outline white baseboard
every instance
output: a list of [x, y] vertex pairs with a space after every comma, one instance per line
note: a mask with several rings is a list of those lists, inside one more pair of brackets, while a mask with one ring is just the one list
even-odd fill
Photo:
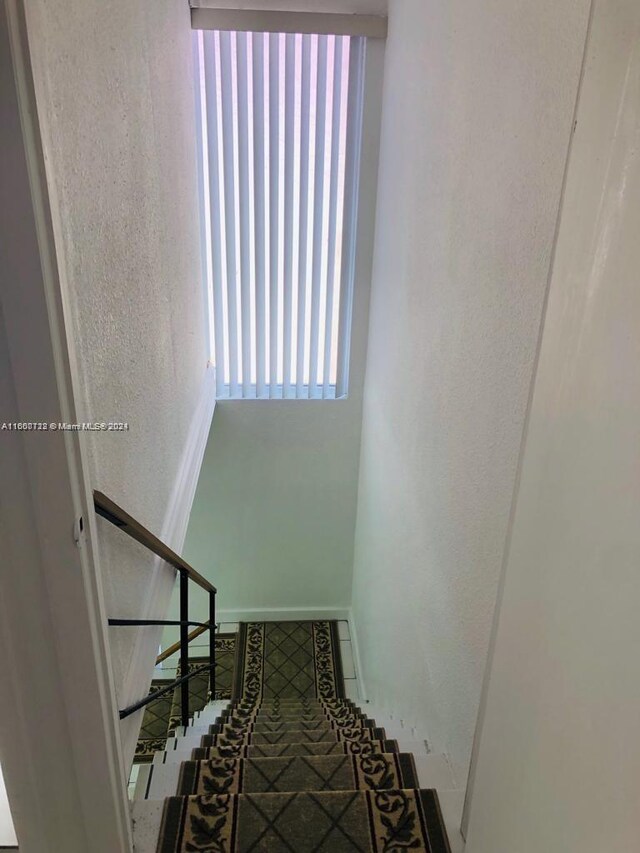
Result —
[[362, 701], [368, 701], [368, 697], [365, 682], [358, 641], [357, 630], [353, 610], [349, 607], [348, 616], [352, 651], [355, 669], [358, 680], [359, 693]]
[[[194, 412], [159, 538], [179, 555], [183, 548], [190, 514], [215, 407], [215, 369], [210, 364], [205, 372], [198, 402]], [[125, 684], [124, 695], [134, 700], [144, 694], [151, 682], [155, 662], [162, 635], [162, 626], [139, 630]], [[175, 582], [175, 572], [158, 558], [149, 587], [143, 618], [164, 618], [168, 609]], [[121, 729], [125, 761], [128, 766], [133, 756], [143, 714], [142, 710], [123, 721]]]
[[321, 607], [285, 608], [222, 609], [216, 611], [216, 621], [229, 623], [243, 621], [247, 622], [274, 621], [337, 620], [348, 620], [350, 611], [348, 607]]

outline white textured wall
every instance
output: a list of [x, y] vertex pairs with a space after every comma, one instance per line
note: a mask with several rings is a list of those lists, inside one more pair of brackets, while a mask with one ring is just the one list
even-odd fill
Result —
[[459, 785], [464, 786], [472, 741], [553, 238], [586, 27], [588, 0], [544, 0], [538, 3], [509, 0], [470, 3], [459, 0], [398, 0], [391, 2], [385, 76], [376, 241], [363, 424], [353, 603], [368, 697], [393, 710], [429, 736], [435, 748], [449, 753]]
[[[49, 177], [62, 220], [57, 238], [71, 298], [68, 308], [78, 356], [80, 406], [86, 420], [121, 420], [130, 423], [129, 433], [86, 434], [91, 481], [159, 535], [163, 531], [189, 429], [201, 390], [206, 364], [202, 293], [200, 284], [189, 5], [171, 0], [31, 0], [27, 5], [30, 42], [34, 55], [38, 99]], [[100, 520], [100, 546], [108, 616], [138, 617], [144, 614], [153, 570], [145, 551]], [[136, 631], [114, 627], [111, 632], [115, 681], [121, 703], [144, 694], [145, 684], [126, 684]]]
[[218, 605], [225, 609], [348, 606], [350, 602], [356, 508], [360, 430], [360, 401], [255, 401], [221, 402], [217, 405], [185, 542], [185, 557], [216, 584], [219, 590]]
[[596, 0], [581, 92], [519, 488], [471, 808], [467, 853], [577, 853], [635, 853], [640, 829], [640, 683], [638, 677], [640, 562], [640, 378], [640, 289], [637, 282], [640, 263], [640, 8], [635, 0], [611, 3]]

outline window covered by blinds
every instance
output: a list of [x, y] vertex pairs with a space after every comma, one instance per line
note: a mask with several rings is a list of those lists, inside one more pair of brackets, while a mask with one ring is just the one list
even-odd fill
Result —
[[194, 33], [197, 90], [196, 94], [203, 262], [209, 293], [210, 334], [216, 366], [219, 398], [338, 398], [347, 394], [362, 105], [364, 37], [234, 32], [207, 30]]

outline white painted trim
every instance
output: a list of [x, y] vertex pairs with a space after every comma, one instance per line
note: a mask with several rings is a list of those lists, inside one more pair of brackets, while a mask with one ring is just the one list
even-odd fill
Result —
[[[215, 407], [216, 384], [214, 367], [209, 365], [204, 376], [198, 403], [194, 412], [169, 503], [159, 538], [179, 554], [183, 548], [189, 519]], [[162, 635], [162, 627], [152, 627], [138, 632], [123, 690], [124, 703], [128, 704], [144, 696], [154, 674], [154, 665]], [[176, 573], [158, 558], [155, 565], [142, 618], [163, 618], [169, 607], [174, 586]], [[143, 715], [142, 710], [122, 722], [123, 750], [127, 764], [132, 760]]]
[[314, 34], [360, 36], [384, 39], [387, 35], [387, 17], [380, 15], [329, 13], [319, 12], [302, 12], [247, 9], [227, 9], [194, 7], [191, 11], [191, 29], [260, 32]]
[[[5, 780], [21, 852], [131, 853], [131, 830], [97, 553], [94, 547], [96, 528], [80, 432], [3, 433], [0, 481], [11, 486], [11, 500], [6, 502], [0, 522], [3, 559], [14, 571], [3, 574], [0, 602], [0, 658], [3, 662], [5, 688], [0, 693], [0, 746]], [[63, 257], [57, 252], [60, 220], [58, 200], [47, 181], [28, 40], [28, 18], [25, 0], [7, 0], [0, 8], [0, 110], [3, 120], [0, 179], [4, 194], [0, 203], [1, 277], [0, 368], [4, 420], [72, 422], [78, 421], [74, 395], [75, 353], [65, 322], [68, 293]], [[79, 518], [84, 520], [84, 531], [75, 539]]]
[[306, 607], [304, 608], [265, 608], [217, 610], [217, 621], [222, 623], [226, 622], [273, 621], [343, 620], [348, 622], [350, 611], [348, 607]]
[[349, 397], [362, 400], [364, 383], [368, 333], [369, 309], [372, 274], [374, 245], [382, 102], [382, 93], [386, 45], [383, 40], [367, 40], [364, 50], [362, 124], [360, 135], [362, 142], [359, 159], [358, 191], [355, 216], [356, 229], [351, 314], [348, 369], [343, 378], [347, 383]]
[[361, 700], [366, 702], [368, 699], [361, 660], [360, 650], [359, 652], [358, 634], [353, 610], [351, 607], [348, 612], [348, 618], [352, 651]]

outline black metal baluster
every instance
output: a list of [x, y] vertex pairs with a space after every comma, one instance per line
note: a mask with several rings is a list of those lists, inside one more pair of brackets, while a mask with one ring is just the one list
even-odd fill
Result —
[[[180, 625], [179, 641], [174, 643], [157, 658], [156, 664], [172, 656], [179, 650], [182, 675], [160, 690], [147, 695], [142, 699], [119, 711], [120, 718], [124, 719], [154, 701], [160, 696], [168, 694], [181, 686], [181, 721], [183, 726], [188, 726], [190, 709], [188, 681], [193, 677], [209, 673], [211, 694], [215, 699], [215, 587], [132, 516], [101, 492], [94, 489], [94, 505], [96, 513], [174, 568], [180, 572], [180, 620], [132, 619], [110, 618], [108, 624], [116, 627], [162, 625]], [[193, 580], [198, 586], [210, 594], [210, 623], [188, 622], [188, 580]], [[194, 638], [204, 632], [209, 626], [211, 630], [210, 641], [210, 664], [195, 668], [189, 673], [189, 637]], [[198, 630], [189, 635], [188, 630], [189, 626], [197, 626]]]
[[[181, 623], [180, 630], [180, 659], [181, 675], [185, 677], [188, 673], [189, 661], [188, 638], [188, 622], [189, 618], [188, 613], [189, 608], [188, 595], [188, 586], [189, 578], [186, 571], [180, 571], [180, 619]], [[181, 720], [182, 726], [187, 726], [189, 722], [189, 683], [188, 680], [181, 683]]]
[[210, 645], [210, 701], [215, 700], [216, 680], [215, 668], [216, 664], [216, 649], [215, 645], [216, 635], [216, 591], [209, 593], [209, 625], [210, 635], [209, 639]]

